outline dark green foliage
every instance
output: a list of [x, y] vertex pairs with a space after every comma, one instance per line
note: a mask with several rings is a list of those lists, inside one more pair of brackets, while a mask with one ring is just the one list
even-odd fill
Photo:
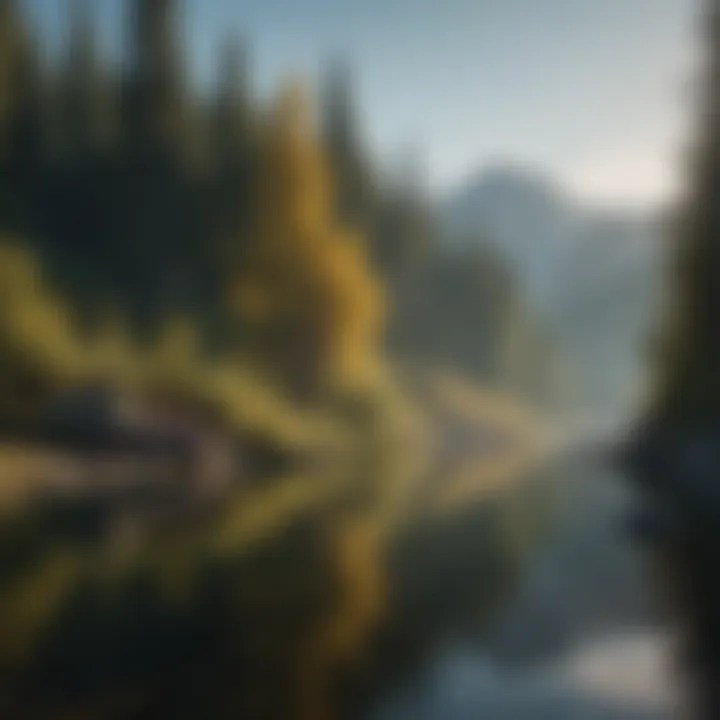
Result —
[[354, 103], [352, 78], [349, 68], [340, 62], [336, 62], [328, 68], [323, 97], [324, 113], [324, 134], [333, 175], [336, 179], [336, 204], [340, 219], [357, 228], [367, 231], [372, 229], [376, 204], [378, 199], [372, 170], [359, 134], [359, 124]]
[[704, 93], [699, 124], [700, 137], [689, 166], [691, 187], [686, 203], [676, 221], [678, 243], [675, 267], [674, 315], [670, 318], [665, 353], [661, 360], [661, 385], [658, 392], [656, 412], [660, 421], [684, 424], [690, 422], [720, 422], [720, 383], [717, 369], [720, 364], [720, 291], [717, 280], [720, 263], [720, 217], [717, 200], [720, 187], [720, 95], [718, 91], [720, 75], [720, 5], [713, 0], [708, 0], [709, 9], [704, 26], [709, 52], [704, 81]]
[[[136, 0], [132, 9], [132, 35], [126, 73], [122, 77], [106, 73], [96, 45], [88, 5], [76, 3], [64, 65], [54, 74], [45, 73], [11, 2], [3, 3], [8, 38], [0, 63], [4, 91], [0, 129], [4, 154], [0, 159], [0, 233], [32, 239], [60, 287], [75, 301], [79, 321], [92, 325], [107, 308], [119, 309], [132, 319], [137, 332], [152, 332], [167, 314], [182, 312], [204, 320], [209, 334], [222, 328], [224, 282], [247, 226], [251, 195], [253, 109], [230, 56], [224, 61], [223, 80], [213, 109], [187, 95], [176, 29], [175, 2]], [[201, 116], [212, 118], [212, 124], [198, 122]]]
[[[75, 323], [89, 330], [101, 325], [112, 311], [128, 318], [137, 336], [151, 340], [168, 317], [191, 317], [201, 329], [202, 348], [215, 352], [253, 348], [253, 336], [227, 305], [231, 289], [257, 254], [257, 244], [264, 242], [257, 231], [261, 140], [266, 123], [250, 91], [247, 51], [230, 39], [220, 53], [219, 80], [215, 92], [201, 98], [189, 92], [176, 25], [177, 4], [169, 0], [135, 0], [130, 5], [130, 36], [122, 74], [111, 73], [95, 40], [89, 2], [74, 2], [62, 68], [47, 73], [12, 2], [2, 3], [4, 41], [0, 64], [0, 143], [7, 153], [0, 155], [0, 233], [30, 241], [72, 309]], [[393, 186], [383, 186], [363, 144], [350, 73], [341, 62], [329, 66], [323, 99], [323, 136], [332, 178], [334, 209], [341, 224], [362, 234], [373, 266], [387, 286], [394, 313], [387, 337], [391, 347], [405, 355], [429, 352], [429, 359], [448, 361], [486, 379], [494, 370], [498, 323], [504, 321], [514, 292], [500, 263], [482, 254], [457, 256], [442, 250], [443, 241], [430, 201], [417, 186], [416, 172]]]
[[697, 717], [720, 718], [720, 583], [716, 566], [720, 551], [718, 483], [720, 464], [718, 453], [720, 430], [720, 299], [720, 216], [718, 209], [720, 177], [720, 2], [708, 0], [704, 23], [708, 52], [698, 142], [691, 164], [690, 190], [677, 224], [677, 250], [673, 313], [668, 319], [667, 342], [660, 358], [659, 381], [654, 400], [634, 441], [627, 462], [633, 481], [641, 487], [650, 503], [642, 527], [661, 572], [659, 576], [685, 633], [684, 658], [694, 687]]

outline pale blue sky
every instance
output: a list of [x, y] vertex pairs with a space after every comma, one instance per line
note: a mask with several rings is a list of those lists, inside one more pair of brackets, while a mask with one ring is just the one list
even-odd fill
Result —
[[[695, 67], [697, 0], [184, 0], [184, 36], [189, 48], [193, 77], [203, 86], [212, 81], [219, 41], [234, 32], [249, 39], [254, 51], [254, 77], [259, 93], [265, 94], [289, 71], [315, 76], [324, 59], [341, 53], [355, 66], [359, 98], [369, 145], [383, 158], [410, 144], [422, 151], [431, 184], [440, 191], [489, 164], [510, 159], [549, 172], [573, 192], [589, 200], [649, 204], [672, 195], [677, 184], [682, 150], [686, 144], [691, 81]], [[129, 0], [94, 0], [104, 40], [116, 52], [120, 44]], [[57, 47], [63, 32], [65, 0], [25, 0], [27, 8], [41, 23], [52, 47]]]

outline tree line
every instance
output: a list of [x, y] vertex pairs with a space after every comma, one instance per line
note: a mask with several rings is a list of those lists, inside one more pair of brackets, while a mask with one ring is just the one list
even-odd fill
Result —
[[191, 326], [200, 356], [243, 357], [265, 367], [293, 396], [318, 397], [324, 385], [361, 372], [383, 347], [400, 356], [421, 356], [463, 366], [483, 378], [499, 376], [505, 325], [518, 315], [518, 291], [507, 268], [486, 250], [476, 249], [470, 259], [448, 253], [430, 201], [413, 180], [390, 182], [377, 168], [363, 142], [350, 70], [339, 61], [329, 65], [322, 84], [317, 114], [300, 82], [285, 84], [274, 101], [263, 107], [251, 90], [248, 50], [233, 40], [221, 46], [216, 87], [203, 95], [190, 88], [178, 28], [178, 7], [170, 0], [134, 0], [129, 6], [127, 53], [121, 64], [111, 67], [97, 38], [89, 4], [77, 1], [68, 6], [67, 44], [57, 60], [43, 63], [39, 37], [32, 31], [15, 0], [0, 1], [0, 233], [36, 256], [62, 301], [79, 337], [92, 336], [120, 317], [133, 343], [152, 344], [168, 329]]

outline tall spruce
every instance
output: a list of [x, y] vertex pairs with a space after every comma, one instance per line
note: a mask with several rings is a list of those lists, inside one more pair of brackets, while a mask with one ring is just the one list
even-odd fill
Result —
[[125, 128], [133, 150], [147, 153], [174, 154], [180, 152], [187, 140], [185, 136], [188, 109], [185, 96], [185, 82], [179, 42], [177, 7], [175, 0], [133, 0], [131, 15], [131, 44], [128, 74], [125, 90]]
[[336, 59], [326, 68], [323, 92], [323, 132], [335, 185], [335, 196], [337, 212], [340, 220], [365, 231], [371, 226], [373, 219], [373, 178], [369, 162], [362, 144], [355, 100], [352, 74], [347, 64]]
[[130, 18], [130, 55], [124, 80], [122, 116], [124, 139], [117, 200], [113, 266], [123, 295], [131, 304], [135, 326], [142, 332], [153, 333], [165, 312], [185, 311], [197, 296], [200, 282], [195, 263], [198, 247], [202, 240], [198, 229], [200, 204], [194, 178], [189, 173], [194, 139], [190, 119], [190, 98], [186, 96], [186, 83], [181, 55], [178, 9], [176, 0], [134, 0]]
[[8, 127], [13, 101], [13, 77], [15, 66], [19, 31], [18, 24], [17, 9], [15, 0], [0, 0], [0, 154], [1, 161], [8, 148]]
[[720, 1], [707, 0], [705, 27], [708, 49], [699, 130], [699, 139], [692, 158], [690, 190], [680, 220], [674, 326], [671, 330], [663, 372], [663, 380], [658, 409], [665, 422], [682, 423], [704, 421], [720, 424], [720, 376], [716, 370], [720, 365], [720, 290], [716, 277], [720, 269], [720, 215], [717, 210], [720, 193]]
[[[210, 112], [210, 133], [214, 171], [208, 190], [208, 217], [207, 271], [213, 298], [218, 305], [224, 305], [224, 294], [236, 268], [246, 262], [250, 241], [253, 209], [256, 205], [258, 120], [249, 82], [249, 52], [243, 42], [231, 36], [221, 46], [216, 94]], [[234, 323], [232, 331], [220, 321], [217, 334], [227, 337], [237, 334]]]
[[672, 310], [655, 399], [632, 445], [628, 465], [633, 479], [643, 490], [651, 506], [639, 527], [663, 570], [664, 589], [674, 598], [687, 645], [685, 652], [698, 718], [720, 718], [720, 578], [717, 573], [717, 560], [720, 555], [720, 503], [717, 484], [720, 471], [720, 327], [720, 216], [718, 202], [720, 195], [720, 0], [707, 0], [703, 26], [706, 33], [707, 57], [697, 144], [691, 159], [689, 191], [677, 222], [676, 272]]
[[47, 96], [46, 80], [40, 56], [38, 43], [23, 21], [14, 2], [6, 0], [0, 10], [0, 22], [8, 24], [0, 31], [5, 36], [1, 39], [7, 43], [1, 51], [4, 88], [0, 89], [3, 95], [2, 141], [2, 179], [3, 191], [2, 214], [7, 226], [15, 233], [31, 233], [37, 230], [32, 201], [37, 199], [44, 167], [47, 138], [45, 119]]
[[66, 62], [62, 79], [60, 100], [62, 107], [62, 146], [71, 158], [76, 159], [93, 155], [107, 148], [112, 136], [114, 123], [110, 81], [104, 74], [96, 42], [95, 28], [89, 0], [74, 0], [71, 6], [71, 17]]
[[229, 38], [222, 46], [218, 71], [219, 78], [218, 89], [213, 113], [212, 134], [215, 145], [217, 163], [224, 168], [233, 169], [245, 159], [252, 133], [253, 125], [255, 121], [249, 87], [248, 54], [246, 47], [235, 38]]

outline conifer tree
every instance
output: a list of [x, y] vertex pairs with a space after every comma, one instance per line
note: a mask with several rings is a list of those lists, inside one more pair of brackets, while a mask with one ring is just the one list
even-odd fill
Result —
[[214, 150], [215, 177], [211, 189], [211, 220], [214, 226], [212, 232], [215, 241], [216, 263], [221, 276], [229, 263], [242, 261], [241, 257], [250, 229], [250, 215], [254, 206], [255, 170], [257, 135], [257, 121], [249, 88], [247, 51], [236, 40], [230, 39], [223, 47], [219, 71], [219, 85], [211, 117], [211, 134]]
[[153, 333], [164, 311], [183, 312], [196, 301], [205, 278], [196, 262], [203, 237], [199, 231], [200, 207], [195, 179], [191, 174], [190, 160], [194, 155], [193, 141], [199, 138], [192, 131], [178, 36], [177, 3], [173, 0], [133, 0], [131, 21], [131, 54], [123, 91], [123, 116], [124, 144], [113, 243], [113, 269], [118, 277], [121, 293], [132, 302], [135, 327], [144, 332]]
[[720, 580], [717, 573], [717, 559], [720, 555], [720, 504], [717, 485], [720, 468], [720, 304], [720, 214], [717, 207], [720, 194], [720, 1], [708, 0], [703, 27], [707, 35], [707, 58], [698, 141], [690, 166], [690, 187], [677, 223], [676, 275], [666, 344], [660, 358], [659, 381], [651, 408], [632, 445], [628, 463], [633, 480], [643, 489], [652, 507], [640, 528], [653, 545], [665, 590], [676, 602], [687, 645], [684, 653], [695, 686], [698, 718], [720, 718]]
[[186, 149], [187, 111], [184, 77], [179, 45], [177, 25], [177, 9], [175, 0], [133, 0], [131, 23], [132, 32], [129, 76], [126, 80], [124, 123], [132, 149], [138, 152], [165, 156], [179, 153]]
[[70, 157], [75, 159], [93, 155], [107, 146], [113, 132], [110, 83], [104, 76], [96, 44], [95, 29], [88, 0], [73, 0], [66, 64], [61, 89], [63, 144]]
[[7, 128], [12, 106], [13, 82], [13, 74], [15, 66], [18, 37], [18, 31], [17, 10], [14, 0], [0, 0], [0, 153], [0, 161], [7, 148]]
[[254, 115], [250, 93], [248, 75], [248, 55], [245, 47], [232, 37], [226, 41], [222, 48], [219, 69], [219, 85], [213, 115], [212, 133], [216, 148], [217, 161], [223, 166], [233, 168], [244, 161], [250, 139], [253, 131]]
[[674, 324], [670, 331], [663, 371], [664, 379], [660, 394], [660, 410], [666, 419], [684, 423], [688, 421], [720, 423], [720, 377], [717, 372], [720, 362], [720, 289], [716, 277], [720, 269], [720, 215], [717, 210], [720, 191], [720, 2], [709, 0], [705, 26], [709, 51], [699, 132], [700, 136], [691, 164], [690, 191], [678, 222], [679, 238]]
[[45, 81], [38, 48], [31, 34], [24, 25], [14, 3], [6, 0], [0, 11], [0, 23], [7, 23], [0, 31], [5, 37], [0, 39], [5, 44], [0, 51], [0, 102], [1, 122], [0, 152], [1, 182], [3, 186], [2, 211], [3, 219], [13, 231], [27, 233], [36, 230], [33, 206], [39, 192], [47, 147], [47, 140], [45, 120], [46, 102], [46, 92]]
[[331, 178], [311, 126], [303, 96], [298, 86], [285, 89], [273, 112], [262, 139], [258, 184], [258, 214], [252, 256], [234, 290], [233, 296], [247, 324], [255, 327], [265, 352], [296, 392], [305, 397], [314, 395], [329, 383], [362, 372], [376, 346], [381, 314], [380, 293], [365, 259], [360, 239], [337, 223], [333, 215]]
[[323, 107], [324, 136], [330, 164], [335, 180], [335, 200], [338, 217], [353, 227], [366, 231], [370, 229], [373, 221], [373, 179], [370, 165], [361, 141], [353, 92], [352, 78], [348, 66], [336, 60], [327, 70], [324, 88]]

